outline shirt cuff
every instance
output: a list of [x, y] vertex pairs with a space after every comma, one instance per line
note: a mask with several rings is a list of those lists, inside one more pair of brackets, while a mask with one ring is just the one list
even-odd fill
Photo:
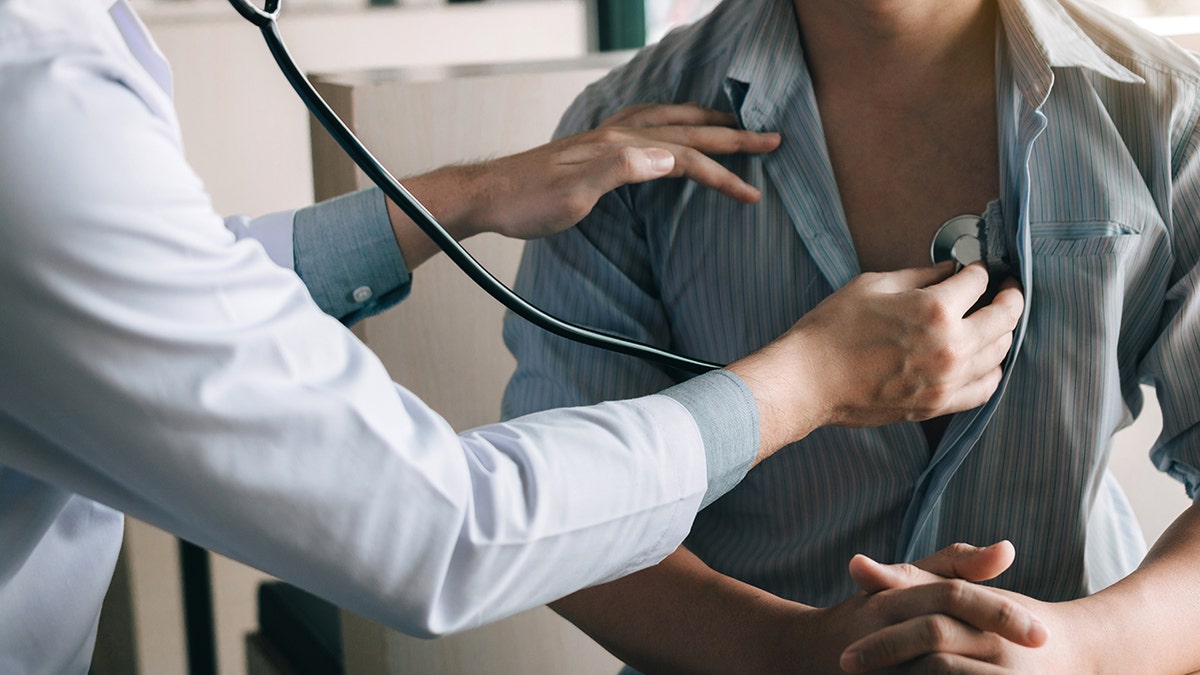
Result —
[[736, 486], [745, 476], [757, 455], [760, 441], [760, 429], [757, 405], [747, 385], [737, 375], [725, 370], [717, 370], [694, 378], [666, 390], [661, 393], [674, 399], [685, 407], [696, 421], [704, 444], [707, 466], [708, 489], [700, 505], [704, 508]]
[[348, 326], [383, 311], [405, 298], [411, 289], [412, 277], [403, 260], [388, 218], [384, 194], [376, 188], [369, 188], [301, 209], [295, 213], [293, 234], [294, 268], [321, 309]]

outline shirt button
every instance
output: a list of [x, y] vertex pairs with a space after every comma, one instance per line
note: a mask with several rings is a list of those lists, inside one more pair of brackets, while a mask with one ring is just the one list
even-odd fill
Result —
[[373, 295], [373, 291], [367, 286], [361, 286], [352, 291], [352, 299], [357, 303], [364, 303], [371, 299]]

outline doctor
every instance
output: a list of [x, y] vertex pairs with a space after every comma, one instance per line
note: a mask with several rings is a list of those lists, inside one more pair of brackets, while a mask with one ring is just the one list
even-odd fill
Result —
[[[990, 306], [962, 320], [987, 283], [977, 268], [948, 278], [947, 268], [863, 277], [848, 285], [769, 347], [728, 367], [644, 399], [545, 413], [456, 435], [436, 413], [391, 380], [376, 358], [342, 326], [399, 302], [411, 284], [410, 271], [435, 252], [428, 239], [373, 189], [293, 212], [222, 221], [186, 161], [171, 98], [170, 70], [125, 0], [0, 0], [0, 480], [0, 673], [87, 672], [100, 605], [116, 561], [125, 512], [321, 594], [348, 608], [416, 635], [440, 634], [479, 625], [655, 563], [681, 543], [697, 510], [735, 484], [752, 465], [821, 424], [869, 425], [938, 415], [978, 405], [993, 391], [1022, 299], [1006, 290]], [[726, 117], [686, 105], [628, 109], [601, 130], [478, 166], [449, 168], [407, 183], [458, 237], [486, 230], [527, 238], [569, 228], [603, 193], [624, 182], [681, 175], [749, 202], [759, 193], [701, 153], [770, 151], [779, 137], [732, 130]]]

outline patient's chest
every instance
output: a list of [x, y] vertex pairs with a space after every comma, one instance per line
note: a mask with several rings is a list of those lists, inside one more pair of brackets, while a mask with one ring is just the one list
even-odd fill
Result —
[[[1144, 177], [1166, 172], [1139, 171], [1116, 138], [1106, 144], [1053, 106], [1046, 107], [1051, 124], [1032, 151], [1026, 205], [999, 200], [1008, 223], [1028, 222], [1028, 238], [1020, 261], [1033, 279], [1031, 306], [1023, 346], [995, 415], [950, 485], [939, 525], [939, 542], [1013, 540], [1044, 567], [1029, 566], [1006, 577], [1003, 585], [1046, 598], [1073, 598], [1082, 586], [1078, 563], [1089, 493], [1107, 459], [1109, 440], [1126, 413], [1123, 385], [1135, 381], [1137, 364], [1155, 338], [1172, 248]], [[845, 574], [845, 562], [856, 552], [892, 557], [916, 480], [928, 466], [929, 448], [917, 425], [896, 425], [875, 429], [823, 429], [773, 458], [698, 518], [689, 545], [713, 567], [785, 596], [819, 604], [835, 602], [853, 589]], [[767, 343], [836, 289], [822, 256], [840, 255], [829, 233], [805, 231], [787, 199], [793, 194], [818, 195], [824, 189], [821, 181], [770, 171], [767, 158], [727, 158], [722, 160], [765, 191], [761, 204], [739, 205], [710, 192], [681, 186], [676, 193], [660, 192], [635, 203], [640, 210], [669, 215], [648, 229], [656, 282], [671, 328], [671, 343], [689, 354], [726, 362]], [[931, 234], [944, 219], [961, 212], [978, 212], [999, 195], [995, 142], [980, 125], [978, 138], [963, 130], [960, 141], [925, 157], [889, 150], [890, 163], [863, 154], [853, 128], [825, 130], [847, 220], [829, 228], [845, 227], [865, 270], [925, 264]], [[993, 148], [985, 161], [973, 164], [982, 145]], [[1038, 569], [1066, 570], [1054, 578], [1037, 574]]]
[[994, 99], [982, 97], [977, 102], [961, 104], [975, 109], [933, 104], [918, 114], [882, 109], [867, 109], [861, 105], [818, 99], [825, 139], [848, 230], [862, 271], [882, 271], [930, 265], [930, 243], [940, 224], [957, 215], [983, 213], [988, 202], [999, 195], [999, 167]]

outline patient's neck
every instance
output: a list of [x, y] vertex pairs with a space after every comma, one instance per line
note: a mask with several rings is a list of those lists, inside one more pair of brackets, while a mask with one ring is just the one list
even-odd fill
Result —
[[997, 11], [995, 0], [793, 0], [803, 37], [808, 63], [816, 89], [831, 88], [872, 91], [879, 95], [925, 94], [936, 95], [959, 90], [966, 83], [977, 86], [992, 83], [994, 71], [994, 40]]

